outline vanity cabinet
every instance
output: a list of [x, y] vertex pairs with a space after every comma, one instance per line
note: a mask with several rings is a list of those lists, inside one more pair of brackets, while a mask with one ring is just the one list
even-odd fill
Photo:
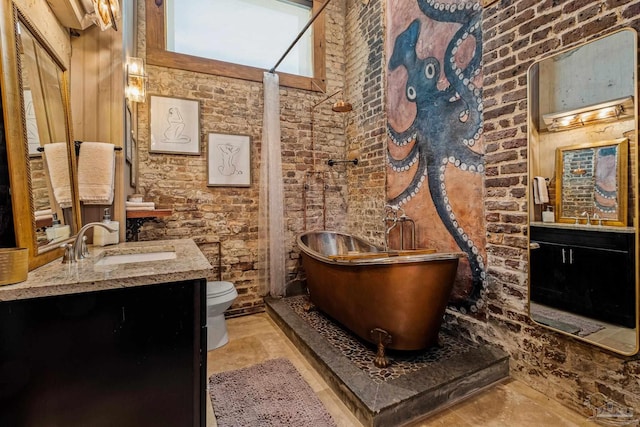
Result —
[[205, 426], [206, 360], [206, 342], [205, 279], [193, 279], [188, 281], [105, 290], [75, 294], [0, 302], [0, 426], [34, 427], [39, 426], [65, 427], [84, 426], [152, 427], [161, 426]]
[[530, 297], [531, 301], [591, 318], [631, 328], [635, 328], [635, 233], [579, 229], [544, 227], [538, 227], [531, 225], [530, 230], [530, 241], [532, 245], [530, 253]]

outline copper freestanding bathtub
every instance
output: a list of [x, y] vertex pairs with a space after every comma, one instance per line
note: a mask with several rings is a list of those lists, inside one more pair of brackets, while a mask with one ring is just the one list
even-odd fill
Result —
[[[385, 251], [359, 238], [348, 234], [326, 231], [306, 232], [298, 236], [297, 243], [302, 253], [302, 263], [307, 276], [307, 286], [311, 302], [320, 310], [363, 339], [378, 345], [379, 357], [384, 358], [384, 348], [399, 350], [420, 350], [436, 344], [445, 309], [451, 293], [459, 259], [464, 253], [437, 253], [433, 250]], [[376, 359], [376, 365], [384, 366], [385, 362]]]

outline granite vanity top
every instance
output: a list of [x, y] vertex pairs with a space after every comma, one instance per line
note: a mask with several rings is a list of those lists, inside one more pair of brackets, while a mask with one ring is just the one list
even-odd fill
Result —
[[533, 221], [529, 223], [531, 226], [547, 228], [556, 228], [569, 229], [589, 231], [612, 232], [621, 233], [635, 233], [635, 227], [616, 226], [579, 224], [554, 222], [550, 223], [541, 222]]
[[[91, 257], [72, 264], [62, 264], [60, 258], [29, 272], [27, 280], [17, 284], [0, 286], [0, 301], [7, 301], [79, 293], [102, 290], [141, 286], [205, 278], [210, 274], [212, 267], [193, 240], [189, 239], [171, 240], [136, 242], [129, 242], [111, 246], [99, 247], [89, 246]], [[133, 262], [108, 265], [98, 265], [101, 259], [110, 254], [147, 253], [151, 251], [175, 251], [175, 258], [155, 261]]]

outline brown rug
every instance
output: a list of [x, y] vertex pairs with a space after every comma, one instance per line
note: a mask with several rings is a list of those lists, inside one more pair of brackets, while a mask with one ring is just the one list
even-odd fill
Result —
[[310, 387], [289, 360], [282, 358], [274, 359], [246, 368], [215, 374], [209, 378], [209, 391], [218, 427], [232, 426], [236, 427], [281, 426], [336, 427], [335, 423], [326, 409]]

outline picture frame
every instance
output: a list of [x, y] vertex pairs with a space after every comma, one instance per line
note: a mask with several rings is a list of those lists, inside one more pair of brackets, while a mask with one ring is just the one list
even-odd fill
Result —
[[150, 153], [184, 154], [189, 155], [200, 155], [200, 108], [199, 101], [191, 99], [151, 95], [149, 116], [150, 130]]
[[32, 92], [28, 89], [24, 89], [23, 94], [25, 114], [26, 133], [28, 144], [28, 153], [30, 157], [40, 157], [41, 153], [38, 149], [41, 147], [35, 108], [33, 101]]
[[125, 111], [125, 138], [124, 142], [125, 148], [125, 159], [130, 165], [132, 162], [132, 145], [131, 141], [133, 136], [132, 127], [132, 112], [128, 104]]
[[251, 184], [251, 139], [249, 135], [226, 134], [220, 133], [210, 133], [208, 137], [207, 166], [207, 186], [222, 186], [249, 187]]
[[130, 187], [137, 188], [138, 164], [137, 146], [137, 142], [135, 138], [131, 137], [130, 139], [131, 151], [130, 175]]
[[585, 143], [556, 148], [556, 204], [555, 208], [558, 216], [558, 222], [566, 223], [587, 222], [587, 213], [590, 221], [595, 221], [597, 225], [626, 226], [628, 217], [627, 204], [628, 138]]

